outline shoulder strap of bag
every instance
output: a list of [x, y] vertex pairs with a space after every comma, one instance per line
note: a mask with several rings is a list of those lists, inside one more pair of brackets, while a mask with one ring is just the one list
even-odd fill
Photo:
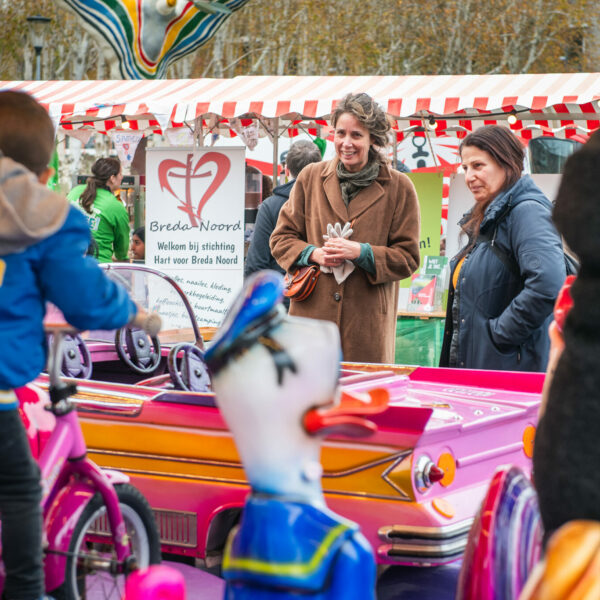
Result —
[[[520, 278], [520, 271], [517, 263], [513, 256], [506, 253], [497, 246], [495, 244], [496, 231], [499, 224], [509, 213], [513, 207], [510, 201], [496, 221], [492, 231], [478, 236], [478, 242], [490, 241], [490, 248], [512, 274]], [[579, 270], [579, 264], [578, 260], [565, 251], [563, 247], [563, 253], [565, 264], [566, 275], [577, 275]]]
[[577, 275], [579, 271], [579, 261], [568, 253], [569, 252], [564, 251], [565, 264], [566, 270], [567, 275]]

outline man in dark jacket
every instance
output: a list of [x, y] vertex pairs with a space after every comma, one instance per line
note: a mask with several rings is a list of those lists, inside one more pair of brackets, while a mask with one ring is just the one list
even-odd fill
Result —
[[259, 270], [270, 269], [285, 273], [271, 255], [269, 244], [270, 237], [275, 227], [280, 210], [289, 197], [296, 178], [304, 167], [308, 164], [321, 161], [321, 154], [317, 145], [310, 141], [303, 140], [292, 144], [286, 156], [285, 175], [290, 181], [274, 188], [272, 196], [264, 200], [259, 209], [252, 239], [247, 255], [244, 273], [246, 277]]

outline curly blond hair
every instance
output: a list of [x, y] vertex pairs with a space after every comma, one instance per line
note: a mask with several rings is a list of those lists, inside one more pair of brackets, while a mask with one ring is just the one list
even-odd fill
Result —
[[355, 117], [369, 132], [372, 144], [369, 150], [369, 161], [375, 160], [381, 164], [386, 164], [388, 160], [384, 153], [385, 149], [389, 142], [389, 136], [391, 129], [391, 124], [387, 115], [381, 107], [367, 93], [359, 93], [357, 94], [348, 94], [337, 104], [335, 109], [332, 114], [332, 122], [334, 129], [342, 114], [349, 114]]

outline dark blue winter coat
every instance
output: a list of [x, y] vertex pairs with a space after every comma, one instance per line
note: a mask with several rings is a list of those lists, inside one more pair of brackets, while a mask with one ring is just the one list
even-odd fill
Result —
[[[490, 241], [478, 241], [468, 254], [461, 268], [456, 290], [450, 285], [446, 323], [440, 366], [480, 369], [527, 371], [545, 371], [549, 349], [548, 327], [551, 321], [554, 302], [566, 276], [562, 244], [551, 218], [551, 204], [529, 176], [523, 176], [517, 183], [494, 199], [486, 210], [480, 227], [481, 237], [490, 237], [496, 228], [495, 245], [518, 266], [519, 277], [492, 250]], [[457, 265], [459, 254], [451, 260], [451, 273]], [[512, 208], [506, 213], [509, 202]]]
[[246, 277], [255, 272], [265, 269], [275, 270], [283, 274], [285, 272], [274, 259], [270, 250], [270, 237], [275, 227], [282, 206], [288, 199], [295, 180], [289, 182], [274, 188], [273, 195], [263, 201], [259, 208], [252, 238], [247, 254], [244, 273]]

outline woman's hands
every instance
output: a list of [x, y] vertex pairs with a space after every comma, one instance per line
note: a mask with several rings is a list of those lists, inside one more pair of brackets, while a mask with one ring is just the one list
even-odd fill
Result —
[[310, 256], [310, 260], [322, 266], [335, 267], [342, 265], [345, 260], [354, 260], [360, 256], [361, 247], [360, 243], [342, 238], [331, 238], [325, 242], [323, 247], [315, 249]]

